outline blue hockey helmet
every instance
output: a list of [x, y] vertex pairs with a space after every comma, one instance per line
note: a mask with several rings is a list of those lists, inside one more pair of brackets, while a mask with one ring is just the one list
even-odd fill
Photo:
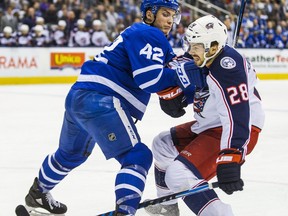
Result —
[[142, 15], [143, 20], [145, 17], [146, 11], [150, 8], [152, 12], [155, 16], [160, 7], [162, 7], [169, 8], [176, 11], [176, 15], [174, 18], [174, 22], [177, 24], [179, 24], [181, 17], [179, 10], [179, 4], [177, 0], [142, 0], [142, 2], [140, 8]]

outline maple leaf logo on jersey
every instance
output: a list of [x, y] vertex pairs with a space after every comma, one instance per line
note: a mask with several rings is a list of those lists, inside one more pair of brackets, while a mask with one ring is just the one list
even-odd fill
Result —
[[209, 23], [205, 26], [207, 30], [208, 29], [213, 29], [214, 28], [214, 24], [213, 23]]
[[202, 89], [196, 90], [194, 98], [193, 106], [194, 112], [198, 114], [200, 117], [205, 118], [201, 113], [203, 110], [206, 102], [209, 97], [210, 93], [209, 95], [209, 90], [208, 88], [204, 88]]

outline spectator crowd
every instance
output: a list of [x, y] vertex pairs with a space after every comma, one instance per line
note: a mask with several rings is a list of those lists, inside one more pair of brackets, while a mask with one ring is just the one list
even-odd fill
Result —
[[[141, 0], [0, 0], [0, 46], [5, 47], [47, 47], [51, 46], [80, 47], [102, 47], [109, 44], [119, 35], [122, 30], [130, 25], [134, 22], [141, 22], [141, 14], [139, 8]], [[237, 48], [288, 48], [288, 0], [248, 0], [242, 22]], [[209, 1], [205, 4], [198, 4], [198, 8], [220, 17], [227, 27], [229, 36], [228, 43], [232, 45], [236, 22], [240, 7], [241, 0], [217, 0], [210, 2], [217, 6], [226, 10], [231, 14], [224, 14], [219, 10], [209, 7]], [[189, 23], [196, 19], [201, 15], [191, 11], [191, 9], [183, 5], [181, 9], [182, 17], [181, 23], [173, 28], [168, 37], [169, 41], [173, 47], [182, 47], [182, 38]], [[186, 0], [186, 2], [192, 5], [196, 5], [196, 0]]]

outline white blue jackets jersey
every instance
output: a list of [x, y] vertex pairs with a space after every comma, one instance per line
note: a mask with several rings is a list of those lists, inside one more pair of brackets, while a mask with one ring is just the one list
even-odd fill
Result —
[[138, 119], [142, 119], [144, 113], [151, 94], [162, 90], [171, 86], [176, 86], [175, 74], [174, 70], [165, 67], [168, 62], [172, 60], [175, 55], [168, 41], [163, 33], [158, 29], [142, 23], [136, 23], [123, 31], [115, 40], [112, 44], [104, 48], [103, 52], [95, 56], [94, 61], [88, 61], [84, 63], [77, 81], [72, 88], [77, 89], [83, 89], [94, 90], [106, 95], [111, 95], [120, 99], [128, 108], [132, 116]]
[[249, 141], [251, 125], [255, 126], [262, 129], [264, 122], [264, 113], [261, 104], [261, 99], [255, 87], [257, 80], [256, 72], [250, 63], [233, 48], [228, 46], [226, 46], [222, 52], [217, 56], [210, 68], [208, 68], [207, 81], [208, 87], [196, 91], [194, 98], [194, 116], [197, 121], [197, 123], [192, 126], [192, 131], [196, 133], [200, 133], [210, 128], [222, 126], [221, 149], [232, 148], [243, 149], [245, 152], [245, 147]]
[[77, 27], [76, 27], [70, 32], [70, 36], [68, 44], [69, 47], [86, 47], [91, 45], [91, 36], [89, 32], [85, 29], [80, 29]]
[[4, 37], [4, 33], [0, 33], [0, 46], [4, 46], [3, 47], [7, 46], [7, 47], [11, 46], [15, 46], [16, 44], [16, 39], [14, 34], [10, 34], [12, 35], [6, 37], [5, 35]]
[[30, 33], [26, 34], [24, 34], [20, 32], [18, 32], [16, 37], [17, 39], [17, 46], [25, 46], [27, 47], [32, 45], [32, 37]]

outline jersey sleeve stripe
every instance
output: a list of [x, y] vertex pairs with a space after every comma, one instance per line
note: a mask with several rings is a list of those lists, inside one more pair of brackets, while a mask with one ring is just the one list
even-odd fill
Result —
[[120, 86], [116, 83], [104, 77], [103, 77], [96, 75], [86, 75], [80, 74], [78, 77], [77, 82], [93, 82], [101, 84], [106, 86], [110, 88], [114, 91], [116, 92], [128, 101], [130, 104], [143, 113], [144, 113], [146, 109], [146, 105], [144, 104], [130, 93], [130, 92]]
[[133, 71], [133, 77], [135, 77], [140, 74], [152, 71], [156, 69], [163, 69], [163, 65], [158, 64], [154, 64], [154, 65], [149, 66], [142, 68], [141, 68], [137, 70]]
[[[221, 93], [222, 100], [224, 105], [225, 105], [227, 113], [227, 120], [229, 120], [229, 126], [227, 125], [223, 125], [223, 131], [225, 134], [225, 128], [228, 128], [229, 131], [227, 131], [227, 139], [226, 143], [222, 138], [221, 141], [221, 149], [230, 148], [231, 146], [231, 141], [233, 133], [234, 124], [231, 111], [230, 109], [224, 93], [223, 89], [218, 81], [210, 74], [208, 75], [212, 78], [211, 79], [216, 85]], [[226, 127], [227, 126], [229, 127]]]
[[155, 84], [159, 81], [163, 73], [163, 69], [162, 69], [158, 76], [154, 79], [149, 81], [149, 82], [144, 83], [138, 87], [142, 88], [140, 89], [144, 89], [154, 85]]

